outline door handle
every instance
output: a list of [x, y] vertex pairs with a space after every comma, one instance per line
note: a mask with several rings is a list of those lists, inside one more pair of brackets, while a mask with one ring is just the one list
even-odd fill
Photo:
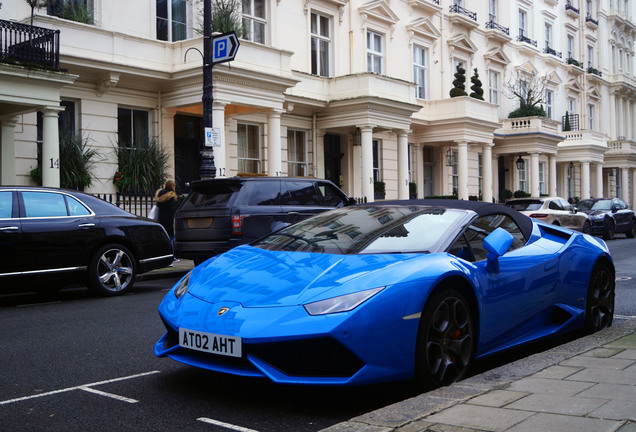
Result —
[[15, 226], [6, 226], [8, 227], [4, 227], [0, 228], [0, 231], [5, 231], [9, 232], [14, 231], [18, 231], [19, 229], [19, 227]]
[[84, 224], [80, 224], [79, 227], [82, 228], [94, 227], [96, 225], [93, 223], [82, 223]]

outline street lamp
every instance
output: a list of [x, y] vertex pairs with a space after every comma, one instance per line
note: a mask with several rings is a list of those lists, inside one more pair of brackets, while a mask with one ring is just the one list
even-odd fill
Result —
[[525, 160], [520, 156], [519, 156], [515, 163], [518, 171], [522, 171], [525, 170]]

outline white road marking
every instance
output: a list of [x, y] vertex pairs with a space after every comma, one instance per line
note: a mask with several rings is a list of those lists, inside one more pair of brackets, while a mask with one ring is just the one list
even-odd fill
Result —
[[614, 314], [614, 318], [616, 319], [627, 320], [635, 319], [636, 317], [636, 316], [630, 316]]
[[118, 378], [81, 385], [39, 394], [12, 399], [3, 401], [0, 401], [0, 405], [5, 405], [17, 402], [48, 396], [71, 391], [76, 390], [86, 390], [87, 387], [91, 387], [125, 380], [137, 378], [153, 374], [159, 373], [161, 371], [152, 371], [144, 373]]
[[82, 390], [99, 395], [112, 398], [118, 400], [130, 403], [138, 403], [138, 401], [137, 400], [128, 398], [110, 393], [105, 392], [95, 389], [88, 387], [81, 387], [80, 390]]
[[222, 422], [215, 420], [203, 417], [196, 419], [199, 421], [217, 426], [219, 426], [232, 430], [240, 432], [258, 432], [258, 431], [251, 429]]

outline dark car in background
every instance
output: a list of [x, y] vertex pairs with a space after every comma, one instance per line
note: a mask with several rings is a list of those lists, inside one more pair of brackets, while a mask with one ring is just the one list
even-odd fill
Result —
[[162, 226], [148, 219], [138, 217], [98, 198], [84, 193], [53, 188], [0, 186], [0, 287], [25, 289], [42, 291], [58, 289], [71, 282], [86, 283], [93, 292], [107, 296], [120, 295], [132, 288], [136, 275], [169, 265], [174, 260], [169, 237]]
[[578, 211], [588, 214], [592, 228], [592, 234], [597, 235], [602, 235], [604, 239], [609, 240], [614, 238], [615, 233], [625, 233], [628, 238], [634, 238], [636, 235], [636, 219], [633, 210], [622, 200], [615, 198], [598, 198], [581, 200], [577, 205]]
[[198, 264], [213, 256], [243, 244], [251, 242], [272, 232], [327, 210], [354, 204], [355, 200], [349, 197], [332, 182], [321, 179], [277, 177], [236, 177], [231, 178], [209, 179], [194, 181], [190, 185], [192, 191], [176, 212], [175, 221], [175, 256], [190, 259]]

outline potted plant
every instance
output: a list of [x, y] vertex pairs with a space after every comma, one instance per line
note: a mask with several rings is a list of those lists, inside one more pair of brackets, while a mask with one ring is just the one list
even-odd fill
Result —
[[417, 184], [414, 182], [409, 182], [409, 198], [412, 199], [417, 199]]
[[120, 192], [128, 194], [147, 193], [154, 193], [156, 189], [164, 183], [166, 176], [166, 170], [168, 155], [160, 144], [156, 139], [147, 139], [133, 146], [117, 145], [115, 149], [118, 163], [118, 167], [113, 177], [113, 184], [117, 187]]
[[374, 182], [374, 198], [377, 199], [384, 199], [385, 197], [385, 182], [377, 180], [375, 181]]

